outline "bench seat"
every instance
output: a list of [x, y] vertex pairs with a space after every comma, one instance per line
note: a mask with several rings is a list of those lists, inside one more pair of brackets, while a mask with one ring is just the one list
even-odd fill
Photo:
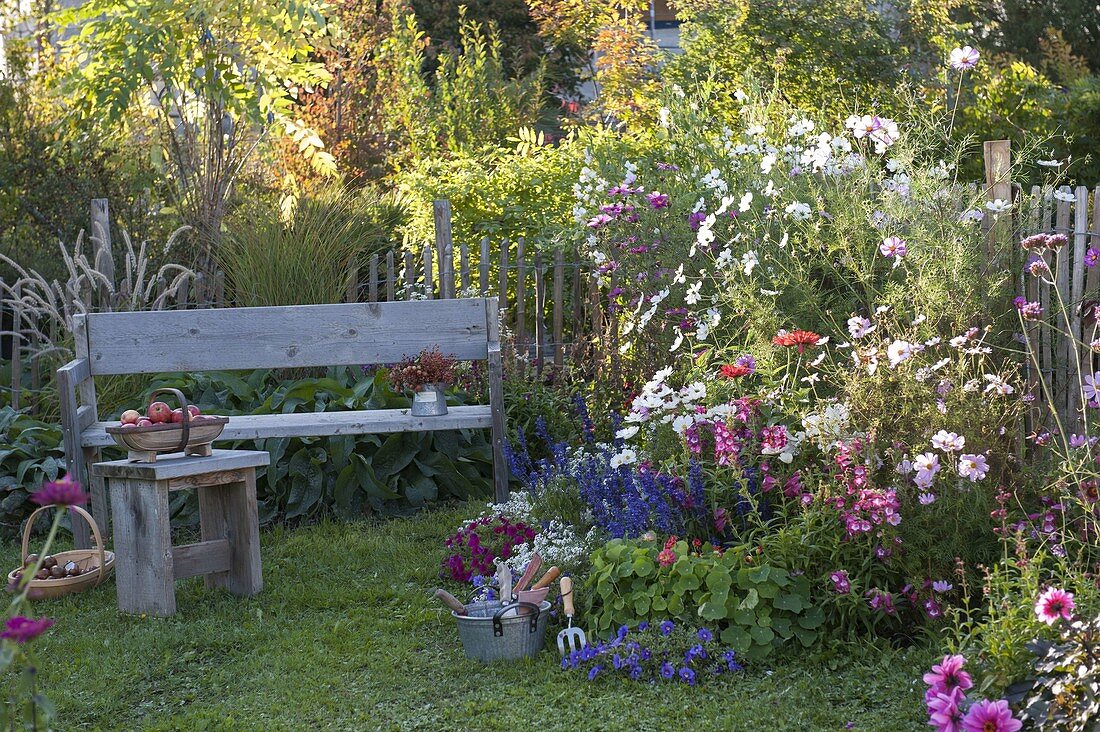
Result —
[[[450, 406], [446, 415], [421, 417], [411, 415], [409, 409], [388, 409], [333, 412], [271, 414], [232, 416], [218, 441], [254, 440], [276, 437], [302, 437], [433, 431], [447, 429], [475, 429], [492, 427], [492, 411], [489, 405]], [[97, 448], [115, 445], [114, 439], [104, 431], [106, 427], [117, 426], [118, 422], [94, 422], [81, 433], [81, 446]]]

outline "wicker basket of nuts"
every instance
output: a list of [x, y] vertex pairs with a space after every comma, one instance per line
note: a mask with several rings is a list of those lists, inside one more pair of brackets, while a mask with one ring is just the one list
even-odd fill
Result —
[[38, 568], [35, 575], [29, 582], [28, 598], [33, 599], [52, 599], [94, 588], [103, 582], [113, 570], [115, 558], [113, 552], [105, 550], [101, 532], [96, 522], [88, 512], [78, 506], [70, 506], [71, 510], [82, 517], [89, 525], [95, 541], [95, 548], [63, 551], [40, 559], [38, 555], [28, 553], [30, 536], [34, 520], [39, 512], [56, 506], [49, 505], [38, 508], [29, 518], [23, 531], [21, 554], [23, 566], [11, 571], [8, 576], [9, 587], [19, 586], [25, 572]]

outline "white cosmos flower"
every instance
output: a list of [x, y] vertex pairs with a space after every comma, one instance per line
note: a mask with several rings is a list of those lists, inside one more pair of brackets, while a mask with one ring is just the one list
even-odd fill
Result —
[[1062, 165], [1062, 162], [1056, 159], [1051, 159], [1049, 160], [1037, 160], [1036, 163], [1037, 165], [1045, 167], [1058, 167]]
[[887, 354], [891, 368], [895, 368], [913, 355], [913, 349], [912, 344], [902, 340], [894, 340], [888, 347]]
[[631, 449], [623, 449], [622, 451], [612, 457], [610, 461], [610, 466], [613, 468], [617, 468], [626, 465], [634, 464], [637, 460], [637, 453]]
[[777, 156], [773, 153], [769, 153], [762, 157], [760, 164], [760, 172], [766, 175], [770, 174], [777, 160]]
[[745, 276], [751, 276], [754, 269], [759, 263], [758, 256], [754, 250], [749, 250], [741, 257], [741, 265], [743, 268]]
[[625, 427], [616, 432], [616, 437], [624, 440], [628, 440], [636, 435], [641, 427], [634, 425], [633, 426]]
[[983, 378], [988, 382], [984, 392], [985, 393], [995, 392], [1000, 395], [1006, 396], [1015, 392], [1014, 388], [998, 375], [994, 374], [985, 374]]
[[953, 432], [948, 432], [945, 430], [941, 430], [931, 438], [931, 443], [934, 448], [944, 452], [954, 452], [961, 451], [965, 445], [965, 437]]
[[871, 321], [860, 316], [853, 316], [847, 320], [847, 327], [852, 338], [857, 339], [862, 338], [875, 330], [877, 326], [872, 325]]
[[795, 201], [787, 205], [784, 210], [789, 215], [794, 219], [799, 221], [808, 219], [811, 215], [811, 210], [810, 206], [804, 203]]
[[1053, 196], [1055, 200], [1066, 202], [1071, 202], [1075, 201], [1075, 196], [1072, 192], [1059, 190], [1054, 192]]
[[1005, 213], [1011, 211], [1012, 207], [1011, 202], [998, 198], [985, 204], [986, 209], [995, 214]]
[[739, 212], [747, 212], [750, 208], [754, 197], [752, 191], [746, 191], [739, 201]]
[[699, 303], [702, 284], [701, 281], [689, 285], [685, 298], [685, 302], [689, 305], [694, 305]]

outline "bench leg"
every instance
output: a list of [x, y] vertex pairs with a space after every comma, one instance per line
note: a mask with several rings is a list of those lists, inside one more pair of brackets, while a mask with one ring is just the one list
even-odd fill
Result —
[[127, 613], [169, 616], [176, 613], [167, 484], [138, 480], [110, 479], [111, 508], [114, 517], [116, 560], [115, 565], [118, 605], [120, 610]]
[[246, 470], [244, 480], [218, 486], [202, 487], [198, 489], [198, 498], [202, 541], [225, 539], [229, 540], [230, 566], [228, 571], [205, 575], [205, 586], [223, 588], [236, 595], [255, 595], [262, 590], [262, 569], [260, 553], [255, 476], [255, 470]]

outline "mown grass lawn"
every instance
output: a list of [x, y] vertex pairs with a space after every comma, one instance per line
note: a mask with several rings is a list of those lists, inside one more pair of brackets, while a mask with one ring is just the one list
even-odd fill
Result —
[[[615, 681], [591, 682], [561, 671], [551, 637], [546, 652], [527, 664], [482, 666], [465, 661], [451, 617], [427, 595], [437, 583], [442, 539], [480, 506], [468, 505], [375, 524], [326, 523], [294, 530], [274, 529], [262, 533], [265, 590], [256, 598], [239, 599], [204, 587], [198, 578], [177, 584], [178, 615], [168, 620], [127, 616], [117, 613], [113, 582], [88, 594], [37, 605], [37, 611], [57, 618], [57, 626], [39, 641], [42, 680], [60, 715], [58, 729], [177, 730], [564, 730], [845, 730], [925, 730], [918, 679], [932, 654], [921, 647], [896, 653], [871, 651], [833, 660], [834, 672], [822, 660], [792, 655], [704, 687], [632, 685]], [[8, 545], [2, 554], [8, 565], [16, 561], [17, 549]]]

